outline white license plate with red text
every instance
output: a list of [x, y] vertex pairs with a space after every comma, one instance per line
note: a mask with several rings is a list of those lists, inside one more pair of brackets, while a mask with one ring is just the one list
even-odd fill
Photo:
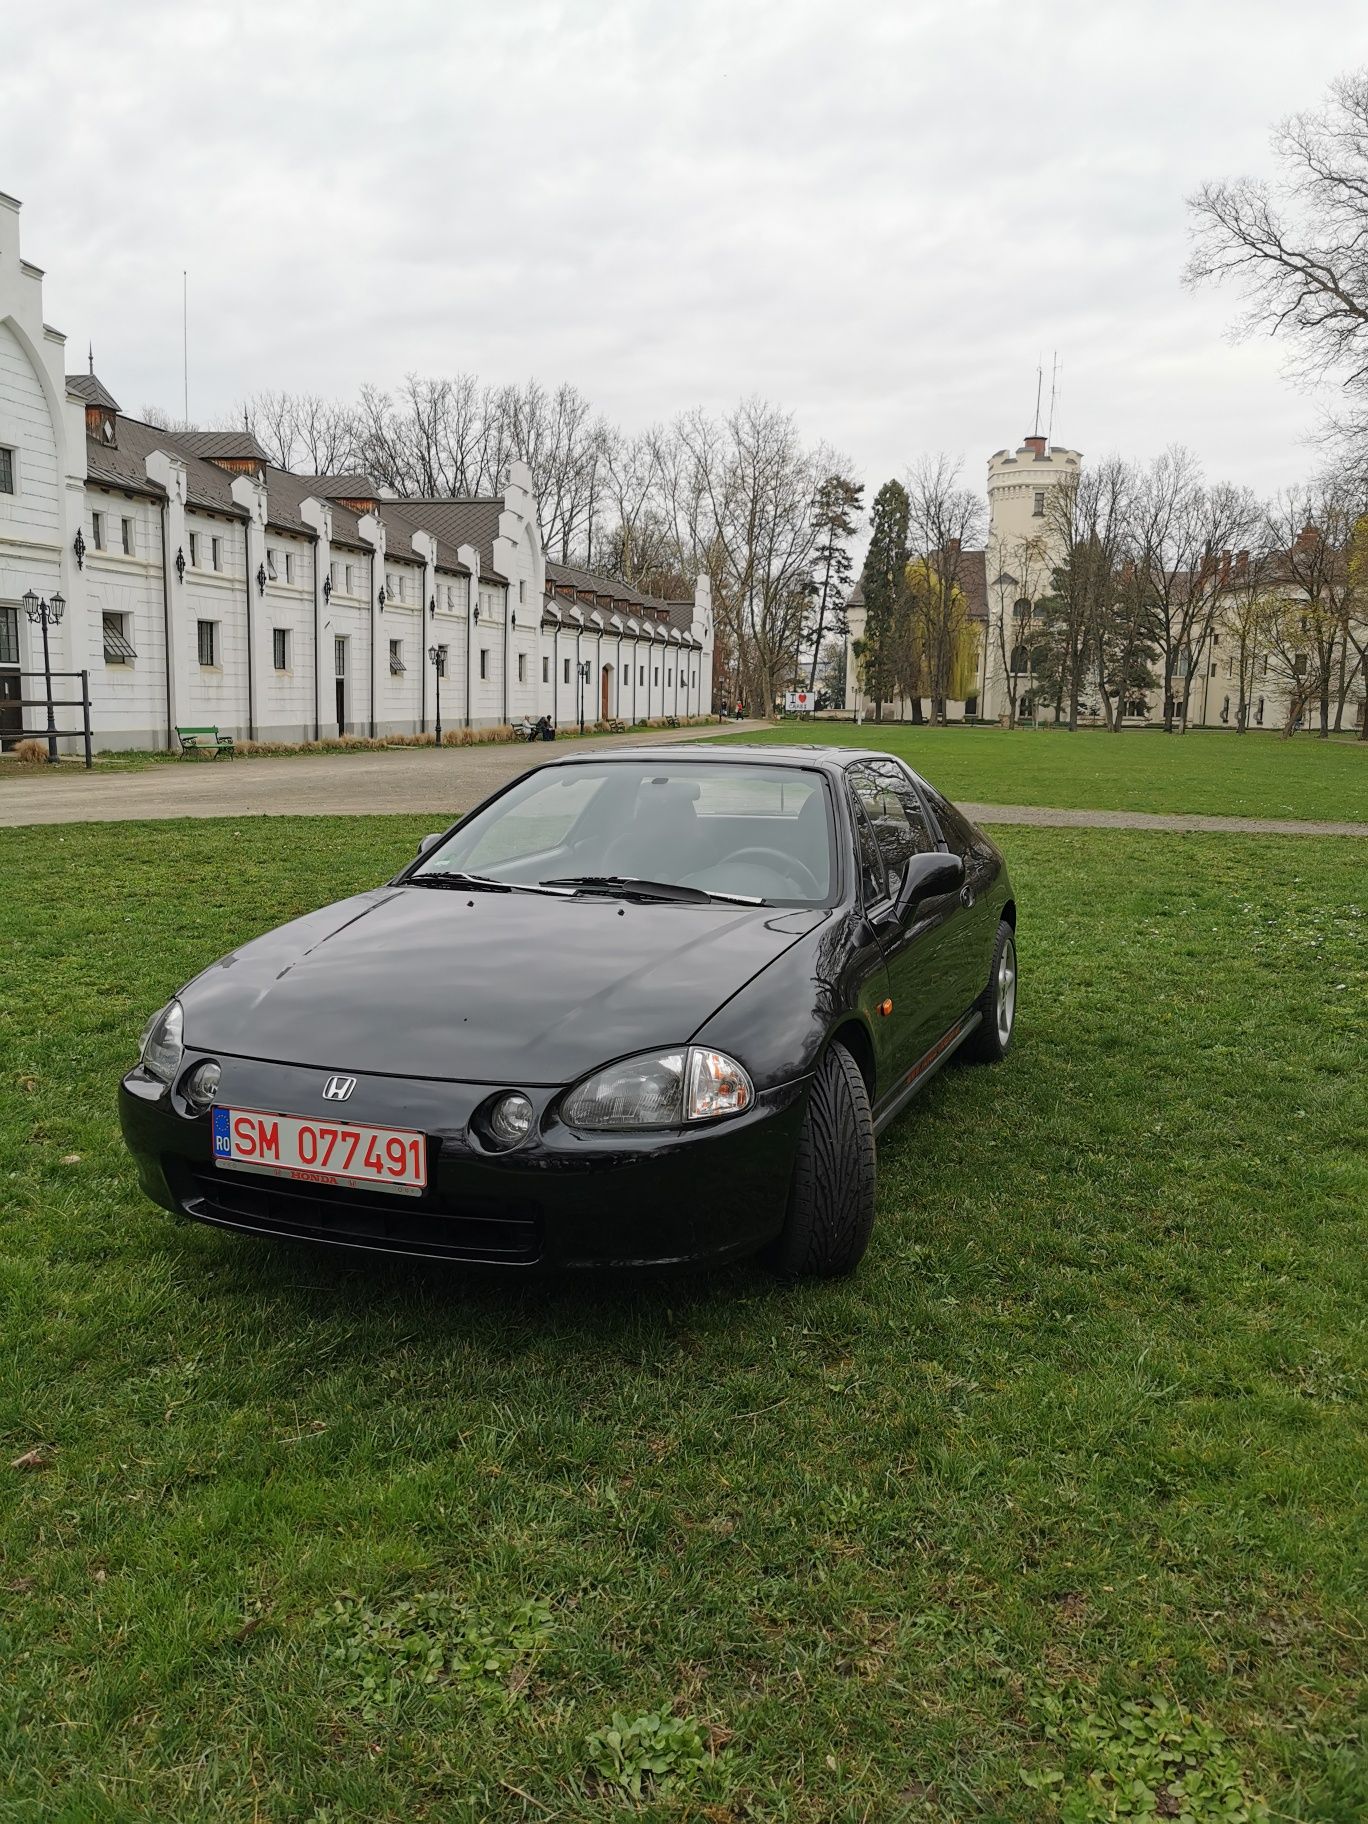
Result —
[[427, 1185], [425, 1138], [421, 1132], [215, 1106], [210, 1113], [215, 1165], [328, 1185], [370, 1187], [405, 1195], [419, 1195]]

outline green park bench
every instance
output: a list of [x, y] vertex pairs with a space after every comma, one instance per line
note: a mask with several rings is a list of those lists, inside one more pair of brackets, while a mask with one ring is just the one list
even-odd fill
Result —
[[610, 718], [606, 725], [609, 732], [615, 734], [626, 732], [626, 725], [620, 718]]
[[216, 726], [200, 727], [176, 727], [182, 756], [207, 753], [216, 758], [221, 754], [227, 754], [230, 758], [234, 756], [235, 748], [233, 737], [220, 732]]

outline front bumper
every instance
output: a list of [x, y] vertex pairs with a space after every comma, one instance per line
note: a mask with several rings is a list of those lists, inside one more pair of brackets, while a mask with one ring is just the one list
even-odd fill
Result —
[[[348, 1190], [221, 1168], [213, 1161], [209, 1114], [193, 1115], [180, 1097], [138, 1068], [124, 1078], [119, 1095], [120, 1122], [144, 1192], [160, 1205], [219, 1227], [389, 1253], [517, 1266], [614, 1266], [722, 1261], [756, 1251], [782, 1227], [808, 1085], [806, 1078], [760, 1094], [748, 1113], [684, 1131], [590, 1136], [562, 1126], [553, 1113], [562, 1089], [528, 1089], [521, 1085], [440, 1083], [389, 1077], [359, 1077], [346, 1113], [358, 1123], [421, 1129], [427, 1136], [429, 1185], [420, 1197], [400, 1197], [366, 1189]], [[222, 1056], [219, 1104], [306, 1115], [321, 1114], [321, 1070]], [[489, 1152], [470, 1129], [470, 1117], [491, 1094], [519, 1086], [532, 1098], [537, 1119], [532, 1139], [509, 1153]], [[206, 1054], [186, 1052], [178, 1084]]]

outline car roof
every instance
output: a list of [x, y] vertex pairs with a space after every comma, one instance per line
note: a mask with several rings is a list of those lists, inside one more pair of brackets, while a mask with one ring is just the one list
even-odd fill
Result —
[[825, 744], [714, 744], [700, 739], [682, 742], [637, 745], [561, 754], [549, 758], [545, 764], [563, 766], [607, 760], [658, 760], [662, 758], [689, 758], [758, 764], [837, 770], [858, 759], [889, 759], [887, 752], [862, 747]]

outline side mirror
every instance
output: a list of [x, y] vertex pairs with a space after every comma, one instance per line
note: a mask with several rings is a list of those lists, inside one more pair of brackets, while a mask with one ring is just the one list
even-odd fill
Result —
[[420, 857], [427, 852], [442, 839], [442, 832], [425, 834], [419, 841], [417, 848], [417, 853]]
[[958, 891], [966, 879], [963, 859], [956, 854], [937, 851], [910, 856], [898, 900], [898, 911], [905, 912], [924, 899]]

